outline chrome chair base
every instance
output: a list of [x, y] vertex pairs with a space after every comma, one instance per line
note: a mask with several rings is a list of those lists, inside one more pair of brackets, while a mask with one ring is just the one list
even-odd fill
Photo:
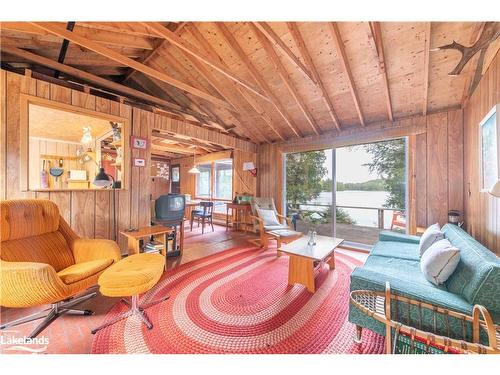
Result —
[[50, 307], [19, 319], [0, 325], [0, 330], [7, 329], [5, 328], [13, 327], [43, 318], [43, 321], [30, 333], [29, 338], [33, 338], [37, 336], [56, 319], [64, 314], [75, 315], [92, 315], [94, 311], [73, 308], [74, 306], [91, 298], [97, 295], [96, 291], [79, 297], [64, 300], [53, 304]]
[[131, 302], [125, 299], [120, 300], [130, 308], [127, 312], [123, 313], [120, 315], [96, 328], [91, 331], [92, 334], [94, 334], [100, 330], [107, 327], [112, 325], [122, 320], [135, 315], [139, 317], [150, 331], [153, 327], [144, 310], [155, 305], [167, 300], [169, 296], [163, 298], [159, 300], [150, 302], [143, 305], [139, 305], [139, 299], [138, 295], [131, 296]]

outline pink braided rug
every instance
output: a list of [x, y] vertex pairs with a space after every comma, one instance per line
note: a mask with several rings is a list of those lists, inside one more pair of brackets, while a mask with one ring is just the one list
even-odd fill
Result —
[[[288, 256], [277, 257], [275, 249], [264, 250], [254, 247], [242, 247], [225, 251], [181, 266], [167, 272], [153, 289], [142, 297], [144, 301], [154, 300], [164, 296], [170, 296], [169, 300], [145, 310], [155, 327], [149, 331], [137, 318], [132, 317], [98, 332], [93, 340], [92, 353], [382, 353], [384, 349], [384, 338], [364, 329], [362, 344], [355, 344], [353, 340], [355, 330], [353, 325], [347, 321], [349, 289], [349, 274], [361, 262], [344, 254], [336, 254], [336, 268], [332, 273], [326, 265], [316, 273], [317, 291], [313, 294], [300, 285], [287, 286]], [[106, 320], [126, 311], [127, 307], [119, 301], [107, 314]]]

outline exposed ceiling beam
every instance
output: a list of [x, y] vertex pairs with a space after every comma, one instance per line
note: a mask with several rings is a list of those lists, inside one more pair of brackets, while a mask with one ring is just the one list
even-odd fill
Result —
[[[273, 132], [277, 135], [280, 140], [285, 140], [285, 137], [278, 131], [274, 125], [271, 117], [264, 110], [259, 103], [257, 103], [254, 97], [252, 97], [248, 91], [239, 86], [235, 86], [236, 88], [246, 101], [254, 110]], [[212, 59], [220, 60], [225, 68], [229, 69], [227, 65], [223, 61], [220, 57], [215, 50], [204, 37], [194, 24], [187, 28], [187, 29], [196, 40], [201, 47], [206, 51]]]
[[301, 54], [309, 68], [310, 69], [315, 81], [317, 82], [317, 86], [321, 92], [323, 100], [331, 118], [335, 126], [339, 130], [341, 130], [340, 125], [340, 121], [334, 109], [333, 105], [326, 89], [318, 72], [310, 54], [301, 35], [296, 23], [292, 22], [287, 22], [287, 25], [291, 33], [294, 40], [298, 47]]
[[311, 114], [291, 81], [285, 68], [279, 59], [278, 55], [269, 41], [265, 36], [256, 26], [252, 24], [254, 30], [268, 57], [271, 61], [285, 85], [308, 122], [312, 129], [314, 133], [319, 135], [321, 131], [315, 122]]
[[[64, 61], [67, 51], [69, 45], [69, 41], [65, 39], [64, 39], [62, 43], [58, 59], [59, 64], [60, 63], [64, 63]], [[66, 27], [68, 31], [73, 31], [75, 25], [75, 21], [71, 21], [67, 23], [67, 27]], [[54, 73], [54, 78], [59, 78], [60, 72], [56, 70]]]
[[[141, 37], [122, 32], [95, 29], [80, 26], [80, 22], [78, 22], [73, 31], [74, 33], [98, 43], [109, 46], [124, 47], [151, 50], [154, 48], [154, 44], [150, 37]], [[50, 32], [41, 29], [28, 22], [2, 22], [1, 25], [2, 30], [8, 30], [43, 36], [52, 34]], [[57, 22], [56, 24], [65, 27], [66, 23]]]
[[187, 139], [184, 137], [180, 138], [175, 136], [168, 135], [154, 129], [153, 130], [152, 135], [155, 137], [173, 141], [179, 143], [179, 144], [194, 145], [194, 146], [206, 148], [210, 150], [217, 151], [223, 150], [226, 149], [217, 145], [209, 144], [191, 139]]
[[216, 25], [226, 40], [246, 67], [249, 72], [269, 98], [271, 98], [271, 102], [280, 115], [294, 134], [298, 137], [302, 137], [302, 134], [298, 128], [294, 123], [277, 97], [272, 91], [268, 84], [261, 76], [257, 69], [250, 60], [234, 37], [223, 23], [216, 23]]
[[379, 63], [379, 68], [383, 77], [384, 90], [386, 98], [386, 105], [388, 117], [391, 122], [394, 120], [393, 115], [392, 104], [385, 62], [384, 48], [382, 38], [381, 30], [379, 22], [369, 22], [370, 35], [374, 42]]
[[207, 65], [216, 70], [228, 78], [269, 102], [270, 99], [251, 84], [240, 78], [223, 66], [220, 62], [209, 59], [203, 54], [187, 42], [157, 22], [146, 22], [148, 23], [143, 23], [154, 31], [160, 36], [164, 38], [187, 54]]
[[152, 148], [151, 150], [151, 154], [152, 158], [153, 156], [171, 159], [179, 158], [185, 156], [182, 154], [173, 153], [164, 151], [156, 150]]
[[54, 23], [47, 23], [33, 22], [32, 24], [42, 29], [69, 40], [74, 43], [91, 50], [108, 58], [142, 72], [143, 73], [167, 83], [184, 91], [189, 92], [203, 99], [223, 107], [231, 108], [231, 106], [225, 101], [208, 94], [200, 90], [175, 79], [164, 73], [156, 70], [148, 66], [120, 54], [98, 43], [74, 33], [66, 30], [59, 25]]
[[195, 148], [188, 148], [184, 146], [176, 145], [174, 144], [164, 143], [160, 140], [158, 141], [153, 141], [152, 144], [152, 148], [163, 151], [172, 152], [183, 154], [189, 154], [191, 155], [195, 153], [198, 155], [200, 155], [204, 154], [204, 152], [200, 152], [198, 148], [194, 149]]
[[341, 63], [343, 68], [346, 73], [348, 79], [349, 87], [358, 115], [361, 124], [365, 127], [365, 120], [362, 111], [359, 98], [351, 69], [349, 63], [342, 38], [337, 24], [332, 21], [329, 25], [333, 38], [337, 45], [340, 56]]
[[[138, 60], [144, 64], [145, 64], [152, 58], [158, 54], [159, 50], [163, 49], [167, 44], [168, 46], [168, 41], [162, 39], [161, 38], [154, 49], [148, 52], [145, 52], [144, 56]], [[174, 32], [175, 34], [179, 35], [184, 27], [187, 23], [188, 22], [180, 22], [177, 26], [177, 27]], [[124, 82], [125, 82], [133, 76], [137, 71], [134, 69], [130, 68], [130, 71], [124, 76], [123, 81]]]
[[422, 112], [424, 116], [427, 114], [428, 106], [429, 77], [430, 52], [431, 28], [431, 22], [425, 22], [424, 41], [424, 82], [424, 88], [423, 99], [422, 106], [423, 104]]
[[[244, 119], [248, 119], [250, 117], [244, 107], [236, 100], [234, 100], [234, 92], [229, 89], [231, 88], [223, 84], [220, 80], [213, 76], [206, 66], [200, 62], [195, 58], [189, 58], [187, 55], [186, 57], [196, 70], [209, 82], [220, 95], [238, 111], [238, 115], [235, 112], [234, 116], [237, 120], [237, 126], [241, 129], [243, 133], [249, 133], [251, 139], [256, 142], [260, 142], [262, 139], [267, 142], [270, 141], [261, 133], [260, 129], [252, 124], [247, 124], [243, 125]], [[256, 137], [256, 131], [258, 134]]]
[[276, 33], [267, 22], [254, 22], [253, 23], [267, 38], [270, 42], [283, 52], [284, 56], [288, 58], [304, 75], [316, 84], [318, 82], [312, 73], [306, 67], [288, 47]]
[[[185, 69], [182, 65], [173, 55], [166, 53], [160, 51], [161, 57], [161, 61], [166, 63], [169, 69], [173, 69], [186, 80], [189, 84], [194, 86], [199, 83], [189, 70]], [[190, 99], [201, 108], [206, 112], [213, 117], [215, 122], [220, 126], [222, 131], [227, 131], [232, 128], [226, 124], [221, 118], [206, 105], [206, 103], [202, 103], [194, 96], [190, 94], [187, 94]], [[229, 116], [234, 116], [231, 112]]]
[[6, 53], [31, 61], [34, 63], [48, 67], [52, 69], [58, 70], [68, 75], [81, 80], [126, 96], [143, 100], [149, 103], [153, 103], [175, 113], [193, 116], [196, 115], [200, 115], [190, 111], [186, 111], [178, 105], [169, 102], [156, 97], [100, 77], [55, 61], [18, 48], [3, 46], [2, 44], [1, 50]]

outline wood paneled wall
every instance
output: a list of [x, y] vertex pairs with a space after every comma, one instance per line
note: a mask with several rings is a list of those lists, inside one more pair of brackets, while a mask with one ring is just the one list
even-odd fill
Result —
[[[111, 191], [72, 191], [30, 192], [21, 191], [19, 167], [20, 159], [20, 94], [23, 93], [108, 114], [113, 114], [129, 119], [131, 125], [130, 134], [149, 139], [154, 117], [153, 113], [71, 89], [2, 70], [0, 83], [1, 109], [1, 137], [2, 141], [1, 164], [1, 199], [30, 198], [49, 199], [57, 204], [63, 217], [80, 236], [91, 238], [113, 238], [113, 204]], [[143, 207], [149, 207], [150, 183], [149, 172], [150, 154], [149, 150], [133, 150], [133, 156], [144, 158], [147, 165], [143, 168], [130, 166], [130, 189], [120, 190], [116, 193], [117, 231], [132, 226], [149, 225], [149, 211]], [[121, 247], [125, 251], [125, 242], [120, 240]]]
[[286, 143], [274, 145], [261, 145], [259, 155], [259, 196], [274, 197], [277, 206], [281, 206], [283, 173], [282, 169], [283, 153], [339, 147], [409, 136], [409, 166], [410, 208], [413, 212], [411, 227], [422, 226], [436, 222], [443, 224], [447, 222], [447, 214], [449, 209], [463, 210], [463, 131], [462, 110], [452, 110], [450, 111], [395, 121], [392, 125], [381, 123], [354, 130], [343, 131], [334, 135], [325, 135], [321, 137], [312, 137], [302, 142]]
[[[153, 127], [216, 143], [238, 150], [237, 152], [255, 154], [257, 146], [253, 143], [178, 120], [169, 118], [163, 114], [150, 112], [115, 101], [109, 100], [72, 89], [3, 70], [0, 70], [0, 139], [1, 143], [0, 156], [0, 199], [31, 198], [50, 199], [58, 205], [63, 217], [80, 236], [91, 238], [113, 238], [113, 203], [111, 191], [54, 191], [46, 192], [22, 191], [19, 171], [20, 161], [20, 94], [26, 94], [100, 112], [119, 116], [128, 119], [130, 126], [130, 134], [150, 140]], [[150, 225], [150, 199], [152, 191], [152, 182], [150, 176], [150, 165], [151, 161], [150, 142], [147, 150], [132, 149], [129, 168], [129, 189], [116, 191], [117, 231], [127, 228]], [[134, 157], [146, 159], [146, 167], [134, 167], [132, 161]], [[126, 242], [117, 235], [122, 251], [126, 253]], [[181, 173], [181, 180], [185, 183], [190, 181]]]
[[496, 198], [487, 193], [480, 190], [480, 156], [479, 123], [495, 104], [500, 103], [500, 57], [498, 53], [484, 75], [479, 85], [464, 108], [464, 127], [465, 193], [465, 218], [467, 231], [487, 247], [500, 255], [500, 198]]
[[409, 152], [415, 153], [411, 157], [414, 161], [413, 172], [409, 177], [414, 179], [415, 187], [415, 196], [416, 226], [425, 227], [437, 222], [443, 226], [448, 220], [448, 210], [457, 210], [463, 213], [463, 114], [462, 109], [428, 115], [426, 119], [426, 132], [414, 136], [415, 147], [410, 147]]

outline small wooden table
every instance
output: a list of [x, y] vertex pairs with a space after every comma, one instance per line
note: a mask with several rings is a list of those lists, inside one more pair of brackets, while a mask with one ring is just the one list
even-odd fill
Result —
[[162, 251], [159, 252], [166, 257], [167, 253], [167, 236], [174, 231], [172, 228], [156, 225], [154, 226], [144, 227], [139, 229], [135, 231], [121, 231], [120, 234], [127, 237], [128, 243], [128, 254], [131, 255], [140, 253], [140, 240], [146, 238], [153, 236], [155, 240], [164, 244]]
[[[251, 212], [251, 204], [246, 204], [226, 203], [226, 232], [228, 229], [230, 220], [229, 210], [235, 210], [235, 221], [231, 217], [231, 222], [233, 225], [233, 229], [239, 230], [241, 225], [243, 224], [244, 231], [247, 232], [247, 226], [249, 225], [248, 221], [248, 217]], [[241, 214], [244, 214], [242, 219]]]
[[338, 238], [323, 236], [316, 236], [316, 246], [307, 246], [308, 239], [306, 235], [290, 243], [278, 248], [278, 251], [285, 253], [289, 255], [289, 269], [288, 284], [291, 285], [298, 283], [305, 285], [310, 292], [314, 293], [316, 289], [314, 279], [314, 262], [319, 260], [320, 264], [327, 261], [332, 271], [335, 267], [334, 250], [345, 240]]

